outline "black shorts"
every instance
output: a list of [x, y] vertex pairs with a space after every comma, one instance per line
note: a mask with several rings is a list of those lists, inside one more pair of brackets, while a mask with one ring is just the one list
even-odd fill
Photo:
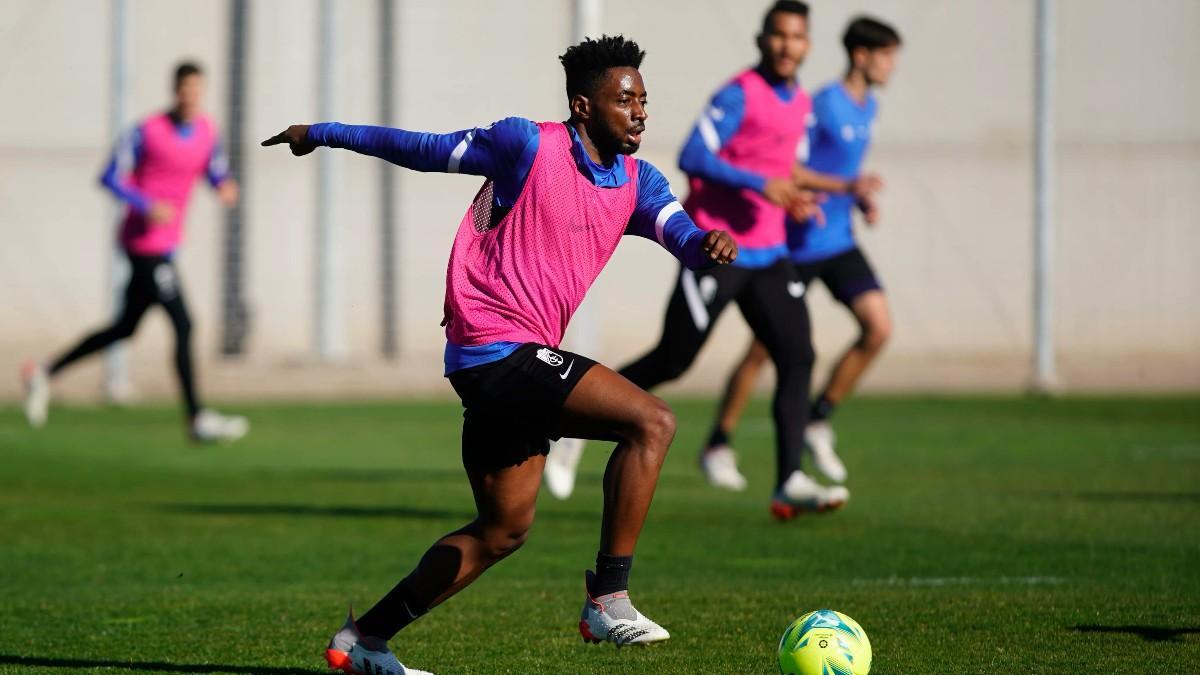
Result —
[[820, 279], [837, 300], [848, 307], [860, 296], [869, 291], [883, 289], [871, 266], [859, 248], [855, 248], [826, 259], [805, 263], [794, 263], [797, 276], [807, 286], [815, 279]]
[[463, 465], [470, 471], [490, 472], [521, 464], [530, 457], [547, 454], [550, 439], [559, 439], [562, 408], [568, 396], [583, 376], [596, 362], [584, 356], [534, 343], [525, 343], [503, 359], [453, 372], [447, 377], [461, 399], [464, 409], [462, 440]]

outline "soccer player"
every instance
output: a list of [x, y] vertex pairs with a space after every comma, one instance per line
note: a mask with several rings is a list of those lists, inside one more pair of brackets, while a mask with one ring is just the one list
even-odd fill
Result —
[[202, 109], [205, 81], [200, 66], [187, 62], [178, 65], [173, 78], [174, 103], [168, 111], [147, 117], [120, 140], [99, 181], [128, 207], [118, 238], [130, 262], [130, 276], [119, 316], [112, 324], [92, 334], [50, 362], [48, 367], [30, 360], [21, 370], [26, 392], [24, 411], [32, 427], [42, 427], [47, 420], [51, 379], [76, 362], [134, 334], [143, 315], [154, 304], [162, 305], [170, 318], [175, 335], [174, 363], [185, 408], [187, 425], [191, 438], [200, 442], [237, 440], [247, 432], [248, 424], [244, 417], [222, 415], [201, 405], [194, 382], [191, 348], [191, 322], [173, 257], [183, 238], [183, 226], [194, 183], [204, 175], [224, 206], [232, 206], [238, 200], [238, 185], [230, 174], [214, 122]]
[[[841, 484], [848, 474], [834, 447], [835, 436], [828, 420], [836, 408], [847, 397], [872, 361], [877, 357], [891, 333], [892, 321], [882, 286], [854, 237], [852, 212], [859, 207], [868, 225], [875, 225], [879, 214], [871, 198], [833, 193], [821, 206], [824, 219], [788, 219], [789, 254], [801, 282], [807, 285], [819, 278], [833, 296], [851, 312], [860, 327], [860, 335], [838, 360], [822, 393], [813, 401], [805, 437], [816, 468], [829, 479]], [[858, 17], [849, 24], [842, 39], [849, 60], [845, 77], [822, 88], [813, 99], [815, 123], [810, 129], [809, 169], [849, 179], [858, 176], [868, 148], [878, 105], [872, 90], [885, 85], [891, 76], [902, 40], [896, 30], [885, 23], [869, 17]], [[730, 438], [768, 354], [761, 342], [755, 341], [731, 376], [717, 421], [708, 444], [708, 453], [729, 453]]]
[[486, 179], [460, 223], [447, 266], [444, 324], [446, 332], [445, 373], [463, 402], [462, 459], [476, 500], [477, 518], [434, 543], [411, 572], [356, 622], [352, 615], [330, 643], [325, 656], [332, 667], [355, 673], [406, 673], [386, 644], [399, 630], [462, 589], [523, 544], [531, 526], [549, 439], [567, 435], [617, 442], [605, 474], [604, 503], [596, 570], [585, 574], [586, 598], [579, 627], [584, 640], [639, 645], [668, 639], [668, 632], [636, 610], [628, 597], [628, 578], [635, 548], [676, 423], [668, 406], [613, 371], [585, 357], [558, 348], [568, 321], [623, 236], [631, 233], [660, 243], [691, 270], [733, 261], [738, 247], [726, 232], [699, 230], [677, 202], [659, 170], [630, 156], [639, 148], [647, 117], [645, 87], [638, 69], [645, 53], [632, 41], [608, 36], [573, 46], [562, 55], [570, 115], [566, 123], [507, 118], [486, 127], [441, 134], [331, 123], [292, 126], [263, 145], [287, 143], [297, 156], [321, 146], [350, 149], [416, 170], [481, 175]]
[[[763, 343], [778, 372], [773, 409], [776, 434], [776, 485], [769, 509], [777, 518], [788, 519], [805, 510], [822, 511], [842, 506], [850, 496], [845, 488], [820, 486], [801, 470], [813, 354], [804, 288], [787, 259], [785, 212], [809, 209], [802, 187], [831, 192], [866, 194], [869, 184], [821, 174], [797, 166], [797, 152], [801, 150], [811, 103], [796, 74], [808, 51], [808, 6], [794, 0], [779, 0], [765, 14], [757, 40], [760, 62], [722, 87], [699, 118], [679, 157], [679, 166], [689, 177], [690, 193], [683, 206], [701, 229], [728, 229], [739, 245], [739, 258], [730, 266], [699, 272], [682, 268], [667, 308], [662, 335], [655, 348], [619, 372], [646, 390], [683, 375], [706, 341], [717, 318], [730, 302], [736, 302], [756, 337]], [[547, 461], [547, 487], [558, 496], [565, 497], [573, 486], [580, 445], [572, 440], [558, 444]], [[700, 464], [711, 484], [734, 490], [745, 489], [745, 482], [728, 447], [702, 453]]]

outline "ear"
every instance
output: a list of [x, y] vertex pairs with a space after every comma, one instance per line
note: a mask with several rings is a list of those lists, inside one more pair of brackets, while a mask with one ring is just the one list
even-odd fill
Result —
[[852, 52], [851, 59], [853, 66], [859, 69], [864, 69], [866, 66], [870, 56], [870, 50], [864, 47], [856, 47]]
[[582, 121], [590, 119], [590, 100], [585, 96], [581, 94], [575, 94], [570, 101], [569, 106], [573, 117]]

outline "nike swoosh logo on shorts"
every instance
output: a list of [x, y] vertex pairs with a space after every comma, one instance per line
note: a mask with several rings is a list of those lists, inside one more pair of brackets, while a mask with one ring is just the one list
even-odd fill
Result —
[[574, 360], [573, 359], [564, 372], [560, 374], [560, 378], [564, 380], [568, 377], [571, 370], [574, 364]]

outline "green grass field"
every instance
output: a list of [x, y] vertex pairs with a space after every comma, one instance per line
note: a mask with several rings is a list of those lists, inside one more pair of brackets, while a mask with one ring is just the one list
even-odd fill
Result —
[[[593, 560], [597, 538], [601, 472], [609, 448], [593, 443], [575, 497], [563, 503], [544, 495], [529, 544], [466, 591], [402, 633], [392, 645], [403, 661], [441, 673], [776, 673], [775, 642], [790, 621], [809, 609], [832, 607], [857, 618], [874, 642], [875, 673], [1200, 673], [1200, 398], [1137, 399], [862, 398], [844, 407], [837, 420], [853, 498], [843, 512], [780, 524], [767, 517], [772, 438], [764, 402], [756, 402], [737, 441], [752, 488], [742, 495], [712, 491], [704, 485], [693, 460], [711, 411], [710, 401], [675, 401], [681, 428], [639, 548], [633, 575], [633, 599], [674, 635], [667, 644], [645, 649], [584, 645], [577, 635], [583, 571]], [[363, 610], [402, 576], [432, 539], [472, 517], [472, 503], [459, 461], [457, 404], [438, 402], [251, 406], [252, 435], [234, 447], [192, 447], [183, 442], [175, 409], [56, 409], [46, 430], [31, 432], [13, 407], [0, 409], [0, 672], [320, 673], [322, 648], [350, 601]]]

